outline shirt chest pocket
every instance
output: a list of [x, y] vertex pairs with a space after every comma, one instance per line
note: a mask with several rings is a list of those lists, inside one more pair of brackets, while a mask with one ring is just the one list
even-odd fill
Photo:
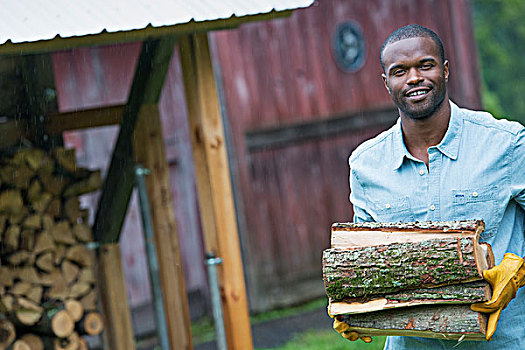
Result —
[[409, 202], [409, 197], [400, 197], [400, 198], [374, 202], [372, 204], [374, 215], [374, 220], [377, 222], [413, 222], [414, 218]]
[[460, 190], [453, 190], [453, 204], [454, 220], [483, 220], [485, 224], [485, 229], [481, 236], [482, 239], [487, 239], [493, 237], [496, 232], [497, 227], [496, 212], [496, 202], [497, 186], [488, 186], [490, 187], [475, 188]]

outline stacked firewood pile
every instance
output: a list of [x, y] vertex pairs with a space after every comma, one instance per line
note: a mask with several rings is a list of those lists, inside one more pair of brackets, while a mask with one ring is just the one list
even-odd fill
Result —
[[387, 335], [419, 336], [428, 338], [485, 340], [487, 319], [485, 315], [470, 310], [470, 304], [489, 300], [491, 296], [491, 286], [483, 280], [482, 271], [494, 266], [494, 259], [490, 245], [479, 242], [479, 237], [484, 228], [483, 221], [457, 221], [451, 222], [388, 223], [341, 223], [332, 225], [331, 248], [323, 252], [323, 272], [326, 291], [329, 298], [328, 313], [349, 326], [348, 331], [355, 331], [364, 336]]
[[97, 190], [101, 184], [101, 173], [77, 167], [74, 150], [56, 148], [48, 153], [36, 148], [24, 148], [0, 158], [0, 349], [34, 350], [41, 349], [87, 349], [87, 342], [80, 336], [101, 334], [103, 327], [102, 315], [96, 311], [97, 299], [94, 252], [88, 248], [93, 239], [91, 229], [88, 223], [88, 212], [80, 208], [79, 196]]

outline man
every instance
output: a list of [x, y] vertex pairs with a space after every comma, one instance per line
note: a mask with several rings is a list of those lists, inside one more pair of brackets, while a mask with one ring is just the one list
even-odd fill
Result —
[[[396, 30], [386, 40], [381, 49], [380, 58], [384, 72], [382, 76], [387, 90], [398, 109], [400, 117], [395, 126], [359, 146], [350, 157], [350, 197], [354, 210], [354, 221], [402, 222], [417, 221], [446, 221], [468, 219], [484, 219], [486, 228], [480, 239], [492, 244], [497, 266], [483, 275], [493, 286], [493, 298], [488, 302], [471, 306], [474, 310], [490, 313], [487, 337], [491, 342], [464, 341], [458, 345], [456, 341], [410, 337], [388, 337], [386, 349], [442, 349], [454, 347], [458, 349], [525, 349], [525, 288], [516, 291], [525, 284], [525, 266], [522, 258], [525, 254], [525, 128], [518, 123], [494, 119], [490, 114], [460, 108], [449, 100], [446, 84], [449, 76], [449, 65], [444, 56], [443, 46], [437, 34], [423, 26], [411, 25]], [[347, 339], [356, 340], [360, 336], [354, 332], [348, 332], [346, 324], [336, 321], [333, 326]], [[362, 337], [367, 343], [370, 337]]]

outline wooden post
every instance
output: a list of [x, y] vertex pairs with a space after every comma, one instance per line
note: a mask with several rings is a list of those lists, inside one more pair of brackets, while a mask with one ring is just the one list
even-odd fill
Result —
[[169, 178], [169, 168], [167, 162], [161, 123], [157, 104], [143, 105], [137, 123], [134, 141], [134, 150], [137, 162], [141, 164], [152, 172], [145, 178], [147, 187], [157, 253], [166, 321], [171, 349], [192, 349], [192, 343], [188, 305], [181, 262], [175, 218]]
[[253, 348], [239, 240], [232, 191], [223, 124], [206, 33], [183, 36], [179, 42], [181, 60], [196, 173], [201, 217], [204, 233], [206, 250], [223, 259], [223, 263], [219, 267], [219, 277], [222, 294], [224, 319], [227, 341], [230, 349], [244, 350]]
[[131, 319], [131, 315], [127, 299], [127, 294], [121, 262], [121, 256], [118, 242], [110, 244], [104, 244], [100, 247], [99, 258], [99, 278], [100, 282], [99, 289], [102, 303], [106, 320], [105, 324], [106, 326], [105, 339], [108, 344], [108, 348], [114, 350], [135, 350], [135, 345], [134, 336]]

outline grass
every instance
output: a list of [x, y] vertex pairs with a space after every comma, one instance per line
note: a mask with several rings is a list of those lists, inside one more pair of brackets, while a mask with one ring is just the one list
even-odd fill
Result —
[[[336, 332], [332, 330], [324, 330], [322, 331], [310, 331], [295, 335], [294, 338], [281, 347], [271, 349], [274, 350], [294, 350], [298, 349], [305, 350], [356, 350], [360, 349], [377, 350], [383, 349], [385, 340], [385, 337], [374, 337], [372, 343], [366, 344], [360, 340], [353, 342], [347, 340], [342, 337]], [[268, 350], [260, 348], [256, 350]]]

